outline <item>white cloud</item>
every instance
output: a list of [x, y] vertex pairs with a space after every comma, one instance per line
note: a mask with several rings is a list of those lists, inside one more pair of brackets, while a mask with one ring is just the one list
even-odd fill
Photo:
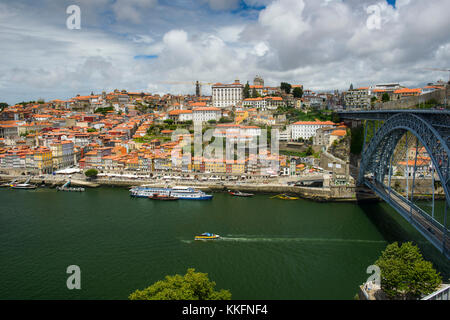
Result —
[[118, 20], [128, 21], [132, 23], [141, 23], [141, 10], [154, 7], [157, 3], [157, 0], [117, 0], [112, 6], [114, 12]]
[[[387, 6], [383, 0], [342, 0], [328, 1], [304, 0], [245, 0], [248, 5], [266, 5], [254, 19], [246, 19], [244, 14], [225, 12], [234, 6], [233, 1], [227, 3], [228, 7], [213, 13], [203, 5], [192, 2], [192, 10], [185, 0], [174, 0], [174, 7], [152, 1], [136, 0], [114, 2], [102, 0], [102, 6], [82, 0], [82, 17], [90, 16], [89, 21], [82, 21], [82, 30], [69, 30], [65, 28], [65, 9], [61, 7], [56, 10], [61, 16], [56, 15], [48, 7], [44, 17], [35, 13], [39, 11], [20, 1], [0, 4], [0, 41], [5, 45], [0, 52], [0, 100], [7, 99], [9, 103], [41, 97], [48, 98], [67, 98], [73, 95], [120, 88], [124, 89], [181, 92], [193, 92], [193, 85], [173, 86], [160, 83], [164, 81], [187, 81], [228, 82], [238, 78], [243, 82], [250, 80], [257, 74], [261, 74], [270, 86], [284, 81], [299, 83], [314, 89], [346, 89], [350, 84], [365, 85], [372, 83], [397, 81], [412, 86], [447, 77], [445, 73], [425, 72], [425, 67], [445, 68], [450, 60], [450, 18], [450, 0], [435, 0], [431, 3], [425, 0], [397, 0], [397, 9]], [[382, 19], [381, 30], [367, 30], [367, 5], [380, 4]], [[145, 55], [158, 55], [156, 59], [134, 59]], [[221, 1], [213, 3], [209, 5], [225, 6]], [[90, 24], [97, 21], [94, 28]]]

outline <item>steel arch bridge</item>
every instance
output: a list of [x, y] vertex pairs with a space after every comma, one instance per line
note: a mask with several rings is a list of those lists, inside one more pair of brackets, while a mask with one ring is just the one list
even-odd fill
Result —
[[[450, 141], [450, 111], [403, 110], [399, 111], [392, 110], [386, 111], [344, 112], [339, 114], [343, 119], [362, 120], [380, 120], [385, 121], [376, 131], [366, 147], [367, 127], [366, 125], [363, 152], [358, 179], [358, 184], [367, 186], [388, 203], [407, 220], [426, 238], [450, 260], [450, 243], [447, 214], [450, 201], [450, 151], [449, 147]], [[444, 219], [443, 224], [437, 221], [421, 208], [414, 204], [413, 200], [417, 159], [417, 151], [414, 164], [413, 179], [411, 197], [408, 197], [408, 189], [405, 197], [391, 189], [392, 161], [395, 149], [400, 140], [408, 131], [417, 138], [416, 143], [421, 143], [429, 155], [433, 166], [444, 189], [446, 202], [444, 212]], [[386, 186], [386, 177], [388, 181], [388, 186]]]

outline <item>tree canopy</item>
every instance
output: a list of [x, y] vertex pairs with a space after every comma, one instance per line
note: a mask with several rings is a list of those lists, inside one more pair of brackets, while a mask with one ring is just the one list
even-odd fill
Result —
[[284, 91], [286, 94], [290, 94], [292, 86], [291, 85], [291, 84], [285, 82], [281, 82], [280, 87], [280, 89]]
[[382, 98], [382, 102], [386, 102], [390, 101], [390, 98], [389, 94], [385, 92], [384, 94], [383, 92]]
[[86, 177], [92, 178], [93, 177], [97, 177], [98, 173], [99, 172], [95, 169], [88, 169], [85, 173]]
[[294, 98], [302, 98], [303, 94], [303, 89], [300, 87], [296, 87], [294, 88], [292, 93], [293, 93]]
[[245, 99], [250, 98], [250, 87], [248, 81], [243, 90], [243, 98]]
[[4, 110], [3, 109], [8, 107], [9, 106], [8, 103], [4, 102], [0, 102], [0, 111]]
[[423, 259], [418, 247], [409, 242], [403, 243], [400, 247], [396, 241], [386, 247], [375, 264], [380, 267], [381, 275], [381, 287], [388, 297], [392, 299], [419, 299], [423, 296], [432, 293], [442, 282], [440, 275], [433, 267], [432, 263]]
[[130, 300], [231, 300], [231, 293], [227, 290], [223, 289], [219, 291], [214, 290], [216, 283], [209, 280], [207, 273], [195, 272], [195, 269], [189, 268], [184, 276], [178, 274], [171, 276], [170, 275], [166, 276], [164, 280], [157, 281], [157, 282], [143, 290], [137, 290], [128, 296]]

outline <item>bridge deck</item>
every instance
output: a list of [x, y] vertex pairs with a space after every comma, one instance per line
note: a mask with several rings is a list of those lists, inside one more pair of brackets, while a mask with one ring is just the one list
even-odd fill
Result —
[[387, 202], [410, 223], [428, 240], [450, 260], [450, 239], [448, 236], [448, 230], [443, 226], [433, 219], [425, 212], [397, 193], [393, 189], [389, 190], [386, 186], [377, 182], [365, 180], [365, 184], [384, 200]]
[[431, 109], [424, 110], [422, 109], [409, 109], [395, 110], [382, 109], [378, 110], [353, 110], [338, 112], [338, 114], [342, 119], [359, 120], [386, 120], [392, 116], [401, 113], [423, 115], [446, 115], [450, 116], [450, 110], [448, 109], [441, 110]]

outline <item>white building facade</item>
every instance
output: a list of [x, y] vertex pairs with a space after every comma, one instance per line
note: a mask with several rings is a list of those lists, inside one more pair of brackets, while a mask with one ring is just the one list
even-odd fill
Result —
[[240, 83], [238, 79], [232, 84], [225, 84], [217, 83], [212, 86], [212, 103], [213, 107], [220, 108], [224, 108], [232, 106], [238, 106], [242, 104], [243, 96], [243, 92], [244, 86]]
[[193, 111], [192, 115], [192, 119], [194, 123], [205, 122], [207, 122], [211, 120], [219, 121], [221, 116], [221, 109], [214, 107], [199, 107], [192, 110]]
[[291, 130], [291, 136], [292, 140], [303, 139], [307, 140], [316, 135], [316, 131], [320, 128], [325, 127], [335, 126], [334, 122], [328, 121], [313, 121], [315, 122], [307, 121], [301, 121], [295, 123], [290, 126]]

